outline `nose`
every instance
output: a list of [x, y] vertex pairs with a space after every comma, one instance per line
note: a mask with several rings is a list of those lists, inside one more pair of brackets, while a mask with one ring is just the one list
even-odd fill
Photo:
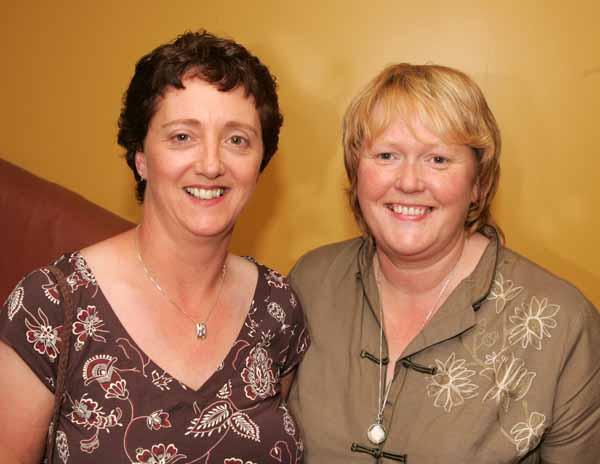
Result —
[[408, 193], [423, 191], [424, 185], [422, 174], [422, 167], [419, 162], [404, 160], [398, 168], [395, 186], [398, 190]]
[[207, 142], [209, 143], [204, 144], [203, 148], [198, 155], [194, 166], [196, 173], [210, 179], [214, 179], [224, 174], [224, 164], [222, 160], [220, 151], [217, 143]]

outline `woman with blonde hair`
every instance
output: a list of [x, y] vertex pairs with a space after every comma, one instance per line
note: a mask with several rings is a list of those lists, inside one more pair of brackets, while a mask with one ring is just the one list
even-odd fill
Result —
[[434, 463], [597, 462], [600, 451], [600, 315], [577, 289], [504, 246], [502, 234], [491, 218], [490, 205], [498, 185], [501, 138], [496, 121], [479, 87], [464, 73], [444, 66], [399, 64], [384, 69], [352, 102], [344, 118], [343, 144], [350, 205], [364, 236], [319, 248], [300, 258], [289, 277], [306, 311], [313, 342], [290, 393], [290, 405], [303, 427], [307, 463], [390, 462]]

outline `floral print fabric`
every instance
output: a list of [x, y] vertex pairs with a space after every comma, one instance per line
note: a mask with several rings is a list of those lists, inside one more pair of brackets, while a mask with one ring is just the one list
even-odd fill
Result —
[[[300, 362], [310, 343], [302, 310], [286, 280], [274, 271], [258, 264], [259, 278], [252, 303], [237, 339], [216, 372], [196, 391], [190, 389], [156, 365], [137, 347], [113, 312], [82, 256], [76, 252], [61, 257], [56, 263], [65, 274], [76, 305], [65, 399], [56, 436], [55, 461], [63, 464], [91, 462], [150, 464], [197, 463], [241, 464], [254, 463], [302, 463], [303, 445], [294, 420], [279, 399], [280, 378], [290, 372]], [[32, 273], [19, 283], [7, 300], [0, 315], [0, 338], [14, 348], [48, 388], [54, 390], [62, 327], [63, 311], [57, 286], [46, 268]]]

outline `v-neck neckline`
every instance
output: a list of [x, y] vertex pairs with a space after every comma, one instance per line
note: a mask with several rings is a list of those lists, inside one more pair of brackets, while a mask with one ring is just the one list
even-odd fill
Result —
[[[96, 289], [95, 299], [98, 299], [98, 306], [106, 308], [106, 317], [111, 319], [110, 326], [115, 330], [122, 333], [118, 335], [113, 333], [113, 337], [115, 341], [122, 337], [129, 340], [131, 347], [147, 359], [146, 368], [150, 366], [155, 367], [181, 385], [184, 390], [197, 394], [203, 393], [207, 386], [214, 384], [215, 380], [223, 370], [223, 366], [234, 356], [235, 348], [239, 341], [244, 338], [244, 331], [249, 326], [252, 309], [256, 307], [257, 302], [257, 298], [266, 282], [261, 276], [264, 266], [250, 257], [243, 257], [255, 265], [257, 269], [257, 279], [252, 298], [240, 328], [231, 346], [224, 357], [206, 380], [197, 388], [193, 388], [165, 369], [159, 364], [142, 349], [131, 335], [118, 316], [99, 283], [94, 272], [83, 255], [79, 251], [76, 254], [95, 283]], [[221, 383], [216, 383], [217, 388], [221, 388]], [[71, 265], [73, 271], [76, 271], [75, 266]], [[67, 254], [64, 256], [72, 256], [72, 254]]]

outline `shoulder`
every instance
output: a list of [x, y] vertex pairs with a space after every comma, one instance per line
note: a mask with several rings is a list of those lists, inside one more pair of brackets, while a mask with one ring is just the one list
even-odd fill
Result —
[[[264, 288], [264, 293], [261, 292], [256, 295], [260, 301], [255, 301], [256, 307], [263, 307], [271, 318], [278, 324], [281, 324], [280, 333], [286, 333], [287, 328], [292, 327], [292, 333], [298, 332], [298, 336], [304, 339], [308, 336], [305, 332], [306, 326], [305, 318], [303, 308], [291, 287], [288, 279], [276, 270], [256, 262], [259, 274], [259, 281], [257, 289]], [[303, 343], [307, 343], [305, 339]]]
[[488, 300], [492, 300], [497, 316], [501, 319], [503, 313], [507, 313], [509, 325], [512, 327], [509, 341], [527, 348], [530, 344], [540, 351], [553, 338], [552, 347], [563, 350], [566, 357], [573, 346], [585, 340], [589, 350], [600, 352], [600, 313], [581, 291], [569, 282], [523, 256], [509, 249], [503, 248], [500, 252], [491, 291]]
[[287, 278], [277, 271], [259, 262], [248, 256], [247, 259], [255, 264], [258, 272], [258, 279], [255, 298], [266, 302], [269, 313], [276, 308], [282, 308], [286, 314], [290, 314], [296, 312], [302, 312], [302, 310], [296, 303], [296, 297]]
[[[62, 303], [63, 299], [57, 284], [57, 280], [50, 270], [50, 265], [32, 271], [23, 278], [9, 295], [0, 313], [0, 339], [15, 350], [19, 355], [26, 362], [45, 384], [53, 376], [55, 362], [59, 352], [59, 343], [64, 319], [64, 315]], [[78, 257], [77, 252], [61, 256], [54, 264], [65, 276], [67, 280], [68, 291], [74, 292], [77, 287], [78, 278], [74, 262]]]
[[269, 289], [280, 289], [286, 292], [289, 292], [289, 283], [287, 278], [282, 274], [276, 270], [270, 267], [259, 262], [251, 257], [245, 257], [248, 261], [254, 263], [258, 271], [258, 279], [264, 281]]
[[561, 456], [578, 456], [589, 443], [598, 443], [599, 431], [597, 425], [600, 418], [600, 390], [597, 386], [600, 379], [600, 315], [592, 303], [572, 284], [512, 250], [502, 248], [490, 300], [495, 298], [495, 307], [500, 321], [504, 324], [507, 341], [515, 355], [527, 363], [531, 379], [538, 378], [531, 385], [532, 394], [528, 399], [530, 408], [542, 408], [544, 397], [551, 400], [552, 412], [547, 415], [551, 423], [543, 441], [543, 451], [549, 456], [556, 452]]
[[326, 245], [315, 249], [308, 252], [299, 259], [290, 272], [289, 277], [295, 290], [297, 287], [308, 285], [315, 285], [323, 281], [324, 277], [334, 278], [343, 276], [349, 273], [355, 274], [358, 270], [358, 257], [361, 247], [366, 243], [363, 238], [359, 237], [353, 239]]
[[333, 264], [335, 262], [341, 260], [347, 262], [355, 260], [361, 247], [364, 243], [364, 239], [360, 236], [349, 240], [328, 244], [309, 251], [300, 258], [293, 269], [309, 266], [319, 266], [325, 263]]
[[60, 256], [55, 262], [43, 267], [34, 270], [22, 278], [17, 284], [6, 300], [5, 305], [9, 311], [8, 316], [10, 320], [23, 304], [24, 300], [44, 306], [45, 301], [56, 306], [59, 302], [59, 296], [56, 284], [56, 279], [50, 270], [50, 266], [55, 266], [67, 276], [73, 272], [73, 267], [72, 260], [79, 253], [71, 253]]
[[85, 289], [96, 290], [96, 282], [84, 259], [79, 252], [72, 252], [62, 256], [53, 263], [35, 270], [26, 275], [15, 287], [4, 302], [2, 314], [3, 324], [13, 322], [12, 326], [16, 328], [23, 323], [28, 329], [34, 319], [36, 324], [57, 326], [63, 323], [63, 300], [57, 280], [60, 276], [54, 275], [53, 268], [61, 272], [64, 276], [66, 284], [66, 291], [75, 295], [77, 301], [80, 297], [79, 293]]
[[573, 308], [572, 311], [582, 311], [587, 314], [589, 310], [592, 317], [600, 317], [594, 307], [578, 288], [566, 280], [556, 275], [513, 250], [506, 248], [500, 250], [494, 285], [505, 287], [509, 285], [520, 289], [521, 297], [534, 297], [538, 300], [544, 299], [557, 305]]

